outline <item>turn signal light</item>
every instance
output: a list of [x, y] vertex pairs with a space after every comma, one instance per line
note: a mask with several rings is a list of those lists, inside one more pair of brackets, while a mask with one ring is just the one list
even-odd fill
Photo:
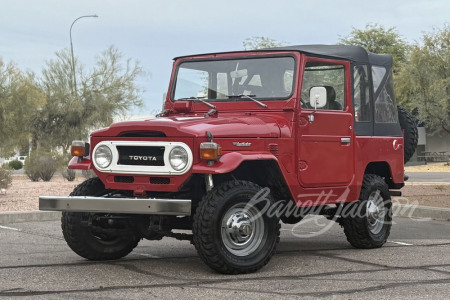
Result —
[[71, 147], [71, 155], [81, 157], [89, 155], [89, 144], [88, 144], [83, 141], [73, 141]]
[[210, 160], [217, 161], [218, 161], [222, 153], [221, 148], [219, 145], [213, 142], [204, 142], [200, 144], [200, 158], [202, 159], [212, 161]]

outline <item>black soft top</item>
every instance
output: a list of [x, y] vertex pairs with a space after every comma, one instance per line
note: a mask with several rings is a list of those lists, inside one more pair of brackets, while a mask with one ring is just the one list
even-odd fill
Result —
[[344, 59], [352, 61], [358, 63], [368, 63], [376, 65], [388, 66], [392, 65], [392, 56], [387, 54], [377, 54], [369, 52], [360, 46], [346, 45], [298, 45], [294, 46], [290, 46], [271, 48], [266, 50], [296, 51], [297, 51], [313, 55], [331, 57]]
[[[216, 53], [208, 53], [211, 54], [238, 53], [238, 52], [279, 51], [296, 51], [315, 56], [335, 58], [349, 60], [356, 63], [369, 64], [384, 66], [390, 68], [392, 64], [392, 56], [387, 54], [377, 54], [366, 51], [363, 47], [350, 45], [293, 45], [295, 46], [290, 46], [244, 51], [239, 51]], [[176, 59], [182, 57], [177, 57]], [[181, 56], [186, 57], [188, 56]]]

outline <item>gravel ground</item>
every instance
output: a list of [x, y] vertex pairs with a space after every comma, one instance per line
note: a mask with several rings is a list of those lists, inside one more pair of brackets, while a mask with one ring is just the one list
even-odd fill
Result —
[[450, 185], [421, 185], [417, 183], [411, 184], [407, 183], [405, 187], [401, 189], [402, 193], [402, 198], [396, 198], [396, 201], [400, 204], [416, 204], [426, 206], [439, 207], [450, 208]]
[[68, 195], [73, 190], [75, 186], [82, 182], [85, 178], [79, 176], [75, 181], [71, 182], [64, 180], [62, 176], [54, 176], [50, 182], [45, 182], [41, 181], [37, 182], [32, 182], [25, 176], [13, 176], [13, 181], [12, 186], [8, 189], [4, 195], [0, 194], [0, 211], [25, 211], [38, 210], [38, 197], [41, 195], [47, 195], [51, 196], [58, 195]]
[[[60, 176], [56, 176], [49, 182], [32, 182], [25, 176], [13, 176], [13, 184], [6, 192], [6, 194], [0, 194], [0, 211], [27, 211], [38, 210], [38, 197], [41, 195], [67, 195], [80, 183], [85, 179], [79, 175], [76, 180], [72, 182], [68, 182]], [[401, 204], [416, 204], [425, 206], [442, 207], [450, 208], [450, 185], [423, 185], [407, 183], [407, 185], [402, 189], [403, 197], [394, 200]]]
[[450, 172], [450, 167], [449, 163], [441, 162], [434, 162], [432, 163], [428, 163], [423, 165], [411, 166], [407, 166], [405, 167], [405, 171], [406, 173], [413, 172]]

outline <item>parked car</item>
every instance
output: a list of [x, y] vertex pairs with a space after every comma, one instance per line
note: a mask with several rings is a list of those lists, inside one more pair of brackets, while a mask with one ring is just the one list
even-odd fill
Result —
[[[179, 57], [175, 60], [164, 110], [156, 119], [116, 123], [92, 133], [89, 142], [73, 141], [70, 169], [94, 170], [98, 177], [89, 179], [74, 189], [70, 196], [40, 196], [40, 210], [62, 210], [62, 230], [69, 247], [80, 256], [92, 260], [109, 260], [124, 257], [136, 247], [141, 239], [158, 240], [165, 237], [191, 240], [205, 264], [218, 272], [230, 274], [254, 272], [267, 264], [275, 252], [280, 233], [280, 221], [291, 224], [299, 222], [309, 213], [321, 214], [340, 223], [351, 246], [364, 249], [382, 247], [390, 234], [392, 213], [391, 196], [404, 186], [404, 162], [413, 154], [417, 140], [417, 131], [407, 110], [397, 108], [393, 86], [391, 55], [369, 53], [361, 47], [352, 46], [303, 45], [269, 49], [205, 54]], [[178, 233], [173, 230], [190, 230], [192, 234]]]

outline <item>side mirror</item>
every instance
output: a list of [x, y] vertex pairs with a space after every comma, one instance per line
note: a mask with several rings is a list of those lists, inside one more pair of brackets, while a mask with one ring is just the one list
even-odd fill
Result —
[[312, 87], [310, 90], [310, 104], [316, 111], [316, 109], [325, 107], [327, 103], [327, 92], [325, 87]]

